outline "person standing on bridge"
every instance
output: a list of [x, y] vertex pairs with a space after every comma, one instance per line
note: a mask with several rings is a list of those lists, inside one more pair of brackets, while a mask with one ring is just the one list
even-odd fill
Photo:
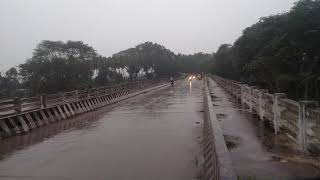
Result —
[[174, 81], [172, 75], [170, 78], [171, 85], [173, 88]]

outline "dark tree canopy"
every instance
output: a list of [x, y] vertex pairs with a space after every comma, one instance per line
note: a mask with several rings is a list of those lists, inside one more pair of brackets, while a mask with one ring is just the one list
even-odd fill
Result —
[[13, 67], [14, 68], [11, 68], [7, 71], [6, 71], [4, 76], [3, 77], [0, 73], [0, 98], [3, 98], [7, 96], [14, 96], [18, 95], [17, 92], [17, 91], [20, 87], [20, 85], [18, 77], [18, 73], [17, 69]]
[[290, 12], [286, 13], [262, 18], [259, 22], [245, 29], [242, 36], [235, 42], [233, 46], [221, 46], [215, 57], [215, 63], [214, 72], [225, 77], [243, 81], [247, 83], [267, 88], [273, 92], [286, 92], [291, 98], [302, 99], [319, 98], [320, 63], [319, 59], [320, 55], [320, 47], [318, 44], [320, 41], [320, 0], [302, 0], [297, 2]]
[[[133, 48], [128, 49], [115, 54], [111, 57], [104, 57], [96, 53], [95, 49], [88, 45], [80, 41], [69, 41], [65, 42], [59, 41], [50, 41], [46, 40], [39, 43], [33, 53], [33, 56], [24, 63], [19, 66], [19, 71], [13, 68], [6, 72], [4, 77], [0, 76], [1, 96], [8, 97], [16, 95], [16, 93], [10, 93], [18, 90], [22, 90], [30, 95], [35, 95], [41, 93], [53, 93], [70, 90], [87, 88], [95, 86], [104, 86], [113, 83], [129, 80], [163, 78], [168, 78], [176, 75], [180, 72], [198, 72], [205, 71], [209, 72], [210, 69], [205, 64], [212, 60], [212, 56], [207, 54], [200, 53], [193, 55], [176, 55], [165, 47], [156, 43], [148, 42], [140, 44]], [[11, 88], [15, 91], [10, 91]]]
[[94, 49], [80, 41], [69, 41], [65, 43], [60, 41], [42, 41], [34, 51], [32, 58], [25, 63], [20, 65], [20, 73], [25, 86], [35, 93], [50, 92], [54, 92], [78, 88], [82, 88], [90, 86], [92, 84], [93, 64], [97, 57], [97, 55]]
[[17, 69], [13, 68], [4, 74], [0, 75], [0, 96], [5, 97], [15, 96], [18, 92], [30, 92], [31, 94], [48, 93], [93, 87], [94, 86], [103, 86], [116, 82], [140, 79], [168, 78], [181, 73], [189, 73], [212, 72], [221, 76], [269, 89], [272, 92], [286, 92], [289, 97], [297, 99], [320, 99], [320, 44], [320, 0], [299, 0], [289, 12], [262, 18], [255, 24], [243, 30], [243, 35], [239, 37], [233, 45], [227, 44], [221, 45], [217, 52], [209, 54], [197, 53], [190, 55], [176, 54], [161, 45], [150, 42], [146, 42], [115, 54], [111, 57], [104, 57], [98, 54], [94, 48], [80, 41], [42, 41], [35, 49], [32, 57], [22, 64]]

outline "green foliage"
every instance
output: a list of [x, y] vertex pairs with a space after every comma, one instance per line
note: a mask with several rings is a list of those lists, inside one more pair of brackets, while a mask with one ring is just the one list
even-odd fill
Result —
[[18, 78], [18, 72], [16, 68], [10, 68], [9, 70], [5, 72], [5, 76], [2, 76], [0, 73], [0, 96], [1, 98], [6, 97], [11, 97], [17, 95], [18, 95], [17, 89], [18, 90], [20, 86]]
[[130, 77], [130, 79], [134, 79], [138, 78], [138, 74], [142, 71], [148, 74], [153, 74], [148, 77], [157, 76], [161, 77], [173, 75], [177, 73], [176, 64], [176, 57], [174, 53], [167, 49], [163, 46], [150, 42], [146, 42], [135, 47], [136, 48], [131, 48], [113, 55], [113, 59], [116, 63], [118, 67], [126, 70]]
[[124, 80], [124, 75], [118, 71], [116, 70], [122, 67], [111, 58], [100, 57], [97, 61], [96, 68], [98, 72], [97, 76], [95, 79], [95, 83], [96, 81], [97, 85], [102, 86], [108, 85], [110, 83], [115, 82], [119, 82]]
[[32, 58], [25, 63], [20, 65], [20, 74], [24, 83], [24, 86], [30, 89], [34, 93], [41, 93], [46, 92], [48, 93], [88, 87], [92, 85], [93, 65], [94, 60], [98, 57], [94, 49], [80, 41], [69, 41], [65, 43], [58, 41], [44, 41], [39, 44], [35, 50]]
[[180, 72], [191, 73], [210, 72], [213, 66], [213, 56], [212, 54], [196, 53], [197, 54], [190, 55], [186, 55], [178, 54], [177, 58], [178, 60], [177, 64], [177, 68]]
[[213, 68], [216, 74], [224, 77], [229, 78], [237, 77], [238, 76], [234, 76], [234, 73], [232, 63], [233, 57], [231, 52], [232, 50], [232, 46], [228, 44], [224, 44], [220, 46], [218, 50], [214, 56], [214, 61]]
[[94, 86], [104, 86], [113, 83], [128, 80], [147, 78], [151, 79], [156, 78], [166, 78], [177, 75], [178, 72], [196, 72], [209, 71], [212, 60], [212, 55], [200, 53], [192, 55], [176, 55], [165, 47], [155, 43], [149, 42], [137, 45], [137, 46], [120, 52], [108, 58], [98, 55], [94, 49], [88, 45], [80, 41], [69, 41], [65, 42], [59, 41], [50, 41], [46, 40], [39, 43], [33, 53], [33, 56], [24, 63], [19, 66], [19, 73], [14, 67], [6, 72], [4, 77], [0, 76], [0, 97], [9, 97], [17, 95], [18, 91], [28, 92], [28, 94], [33, 95], [41, 93], [53, 93], [70, 90], [88, 88]]
[[320, 55], [320, 46], [317, 45], [320, 41], [320, 0], [302, 0], [297, 2], [290, 12], [263, 18], [257, 23], [252, 26], [245, 29], [242, 36], [231, 46], [226, 47], [222, 46], [216, 54], [214, 72], [225, 77], [243, 81], [250, 84], [259, 85], [264, 88], [267, 88], [273, 92], [286, 92], [291, 98], [300, 99], [319, 99]]

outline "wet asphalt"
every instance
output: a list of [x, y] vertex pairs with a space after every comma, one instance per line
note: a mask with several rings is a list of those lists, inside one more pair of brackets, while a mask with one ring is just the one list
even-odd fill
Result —
[[201, 127], [203, 115], [202, 81], [193, 81], [191, 85], [187, 80], [180, 80], [172, 87], [167, 87], [141, 95], [95, 111], [37, 129], [25, 135], [0, 140], [0, 180], [44, 180], [48, 179], [75, 180], [128, 180], [176, 180], [199, 179], [199, 166]]
[[292, 160], [296, 153], [287, 137], [281, 134], [276, 136], [270, 127], [256, 116], [252, 115], [247, 108], [243, 107], [220, 87], [216, 83], [210, 79], [209, 82], [209, 87], [215, 111], [224, 134], [236, 174], [242, 177], [257, 179], [308, 179], [306, 178], [320, 179], [320, 170], [313, 165]]
[[[202, 82], [194, 80], [191, 84], [186, 80], [181, 80], [176, 83], [174, 87], [167, 87], [141, 95], [95, 111], [37, 129], [25, 135], [0, 140], [0, 180], [57, 180], [85, 180], [89, 179], [98, 180], [110, 179], [115, 180], [164, 180], [193, 180], [200, 179], [201, 173], [201, 128], [203, 120], [203, 101]], [[210, 89], [215, 111], [217, 115], [227, 142], [235, 170], [238, 176], [259, 179], [290, 179], [317, 178], [320, 174], [319, 169], [309, 164], [296, 162], [286, 158], [293, 154], [289, 146], [283, 146], [285, 139], [274, 136], [272, 130], [257, 118], [253, 116], [235, 100], [224, 92], [215, 82], [210, 81]]]

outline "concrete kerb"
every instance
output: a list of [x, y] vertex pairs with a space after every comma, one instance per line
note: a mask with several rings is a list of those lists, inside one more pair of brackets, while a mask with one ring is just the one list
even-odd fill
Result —
[[229, 152], [227, 148], [225, 140], [218, 120], [215, 112], [209, 90], [207, 82], [207, 78], [205, 76], [204, 85], [204, 101], [205, 115], [205, 119], [210, 127], [212, 135], [210, 136], [212, 137], [211, 141], [214, 153], [216, 157], [216, 158], [212, 159], [218, 161], [216, 162], [212, 162], [213, 165], [217, 164], [218, 167], [212, 167], [217, 169], [218, 171], [219, 172], [215, 171], [213, 175], [208, 179], [236, 180], [237, 178], [236, 174], [235, 174]]

